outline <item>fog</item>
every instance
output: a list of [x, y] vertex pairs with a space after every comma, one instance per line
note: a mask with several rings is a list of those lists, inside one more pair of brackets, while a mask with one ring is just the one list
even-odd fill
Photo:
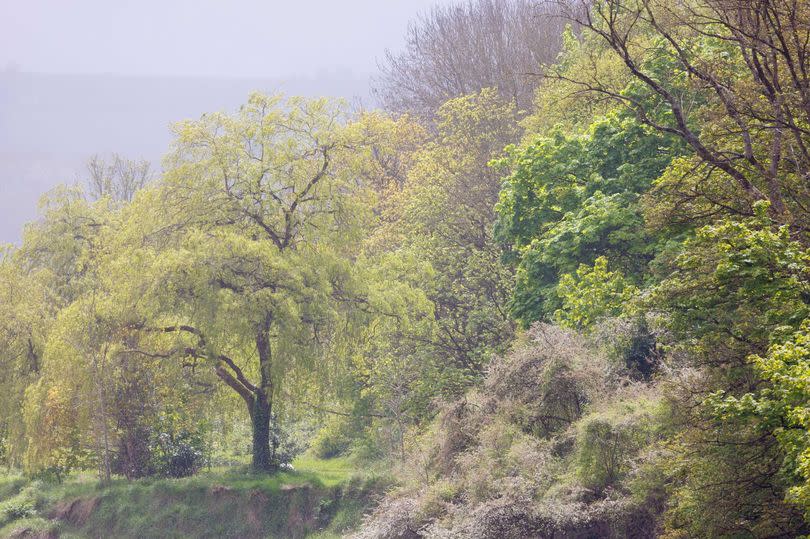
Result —
[[384, 50], [401, 48], [408, 21], [434, 4], [434, 0], [254, 1], [118, 1], [82, 0], [73, 2], [0, 0], [0, 243], [19, 241], [23, 224], [35, 218], [38, 198], [55, 185], [83, 180], [84, 164], [91, 155], [115, 152], [129, 158], [148, 158], [157, 167], [170, 142], [170, 123], [211, 111], [236, 109], [253, 90], [311, 96], [322, 95], [341, 97], [371, 105], [369, 85]]

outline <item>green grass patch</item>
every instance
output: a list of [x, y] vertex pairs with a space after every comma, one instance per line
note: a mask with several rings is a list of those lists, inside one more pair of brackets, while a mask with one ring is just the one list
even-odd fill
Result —
[[[16, 520], [0, 528], [0, 537], [11, 537], [15, 535], [22, 535], [24, 530], [28, 530], [29, 534], [40, 533], [46, 533], [50, 531], [59, 529], [58, 523], [48, 519], [38, 516], [33, 516]], [[65, 534], [59, 534], [60, 539], [68, 539], [72, 536]]]

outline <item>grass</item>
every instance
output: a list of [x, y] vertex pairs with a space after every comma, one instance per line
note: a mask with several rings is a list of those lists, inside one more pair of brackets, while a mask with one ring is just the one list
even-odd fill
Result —
[[23, 487], [27, 483], [26, 479], [19, 475], [14, 474], [4, 476], [0, 476], [0, 500], [4, 500], [18, 493]]
[[[13, 531], [27, 528], [33, 531], [57, 530], [61, 537], [263, 537], [335, 537], [356, 525], [369, 501], [371, 492], [385, 484], [379, 477], [366, 474], [358, 475], [351, 460], [347, 458], [323, 460], [304, 455], [294, 462], [294, 470], [268, 475], [251, 473], [246, 467], [210, 469], [190, 478], [174, 479], [157, 478], [132, 481], [117, 479], [104, 486], [88, 473], [73, 474], [60, 484], [29, 481], [14, 473], [0, 478], [0, 518], [5, 504], [10, 504], [11, 518], [0, 522], [0, 537], [8, 537]], [[64, 514], [70, 502], [77, 499], [86, 500], [92, 509], [55, 520], [58, 507]], [[34, 512], [28, 514], [29, 500]]]
[[[0, 528], [0, 537], [10, 537], [16, 532], [26, 529], [30, 530], [33, 532], [46, 532], [55, 528], [54, 522], [50, 520], [36, 516], [34, 517], [28, 517], [16, 520]], [[60, 535], [60, 538], [65, 539], [70, 536]]]

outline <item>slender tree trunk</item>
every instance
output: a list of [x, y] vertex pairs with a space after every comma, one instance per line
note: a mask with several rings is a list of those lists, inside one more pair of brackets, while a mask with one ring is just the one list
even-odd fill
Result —
[[[97, 426], [96, 435], [98, 450], [102, 458], [99, 463], [99, 476], [101, 480], [108, 483], [111, 479], [111, 470], [110, 447], [108, 423], [106, 400], [106, 393], [103, 385], [105, 382], [105, 373], [103, 367], [99, 365], [98, 357], [95, 351], [92, 356], [92, 365], [94, 373], [95, 385], [97, 401], [97, 408], [95, 412]], [[106, 350], [102, 353], [106, 354]]]
[[[106, 359], [109, 343], [105, 342], [101, 351], [93, 349], [91, 363], [94, 375], [94, 382], [98, 400], [97, 404], [98, 408], [96, 412], [98, 425], [101, 432], [100, 446], [102, 459], [99, 465], [99, 476], [102, 481], [109, 483], [111, 478], [110, 439], [108, 425], [106, 398]], [[96, 303], [96, 292], [94, 288], [93, 292], [88, 331], [88, 335], [93, 335], [95, 328], [93, 322], [97, 318]], [[95, 437], [99, 438], [98, 431]]]

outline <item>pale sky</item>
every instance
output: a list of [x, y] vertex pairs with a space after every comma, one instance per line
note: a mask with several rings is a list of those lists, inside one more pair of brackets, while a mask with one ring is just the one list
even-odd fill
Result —
[[408, 20], [435, 4], [436, 0], [140, 0], [0, 0], [0, 69], [13, 64], [23, 71], [54, 73], [109, 73], [131, 75], [199, 75], [223, 77], [269, 77], [312, 74], [319, 71], [346, 68], [360, 74], [371, 74], [385, 48], [400, 48]]
[[369, 83], [386, 48], [401, 50], [408, 22], [437, 4], [454, 0], [25, 0], [0, 0], [0, 243], [20, 241], [23, 224], [37, 218], [37, 199], [57, 184], [83, 181], [88, 158], [97, 153], [116, 152], [130, 159], [148, 158], [157, 167], [171, 140], [170, 123], [216, 110], [236, 110], [252, 90], [309, 96], [322, 95], [361, 99], [369, 106]]

